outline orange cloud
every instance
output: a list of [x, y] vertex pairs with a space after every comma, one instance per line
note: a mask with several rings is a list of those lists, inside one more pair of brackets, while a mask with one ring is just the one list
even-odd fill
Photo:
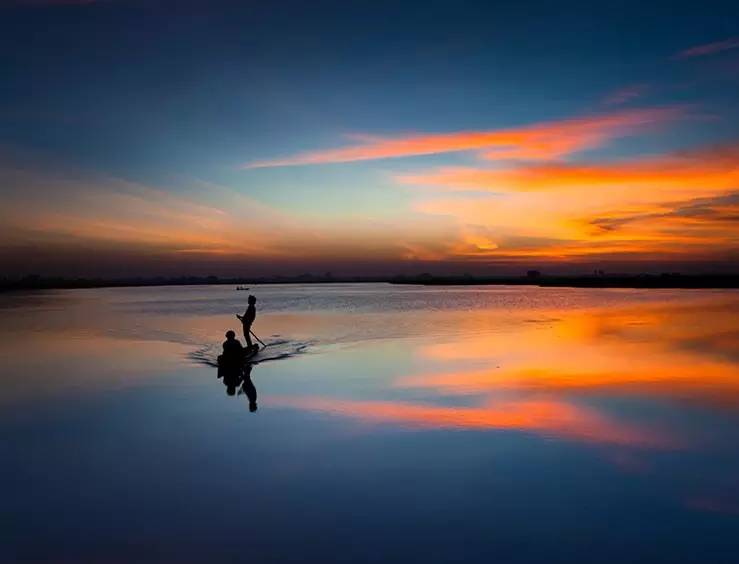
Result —
[[499, 130], [457, 132], [444, 134], [421, 134], [392, 138], [357, 135], [352, 136], [359, 144], [336, 149], [303, 153], [290, 157], [258, 161], [246, 164], [243, 168], [256, 168], [349, 162], [487, 149], [483, 156], [488, 159], [551, 159], [599, 146], [609, 139], [631, 134], [646, 127], [653, 127], [676, 119], [684, 114], [684, 109], [676, 107], [639, 109]]
[[693, 47], [680, 52], [676, 56], [676, 58], [690, 58], [710, 55], [737, 48], [739, 48], [739, 37], [732, 37], [725, 40], [714, 42]]
[[[727, 261], [739, 253], [739, 230], [736, 226], [739, 215], [739, 144], [668, 155], [611, 162], [577, 163], [524, 163], [503, 168], [456, 167], [434, 169], [428, 172], [397, 176], [399, 182], [412, 186], [435, 187], [434, 191], [416, 192], [415, 210], [457, 221], [457, 236], [448, 242], [449, 255], [467, 259], [510, 261], [525, 259], [563, 260], [586, 257], [610, 260], [619, 255], [635, 260], [663, 259], [669, 256], [683, 260], [705, 259]], [[441, 196], [438, 188], [451, 194]]]
[[406, 184], [435, 186], [455, 190], [476, 190], [502, 192], [584, 189], [626, 188], [630, 190], [680, 190], [686, 188], [691, 192], [724, 190], [739, 187], [739, 146], [728, 146], [723, 148], [671, 155], [671, 156], [607, 163], [579, 164], [563, 163], [539, 164], [500, 169], [484, 169], [468, 167], [442, 168], [429, 173], [399, 176], [398, 180]]
[[659, 236], [663, 238], [691, 240], [698, 236], [703, 238], [710, 237], [716, 242], [721, 241], [739, 243], [739, 228], [735, 227], [739, 220], [739, 192], [734, 192], [725, 195], [664, 204], [657, 210], [614, 212], [587, 220], [595, 229], [595, 234], [614, 233], [619, 236], [631, 232], [648, 233], [654, 238]]

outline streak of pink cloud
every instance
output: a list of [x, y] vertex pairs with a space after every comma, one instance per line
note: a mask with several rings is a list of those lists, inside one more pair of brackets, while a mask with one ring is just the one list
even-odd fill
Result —
[[690, 48], [677, 53], [676, 58], [688, 58], [699, 57], [718, 53], [737, 48], [739, 48], [739, 37], [732, 37], [724, 40], [696, 46]]
[[607, 106], [615, 106], [624, 104], [642, 96], [649, 90], [649, 86], [645, 84], [633, 84], [617, 90], [611, 93], [603, 99], [603, 104]]
[[466, 131], [436, 134], [413, 134], [395, 137], [353, 136], [356, 143], [348, 146], [332, 149], [306, 152], [287, 157], [253, 162], [242, 165], [244, 169], [349, 162], [479, 150], [487, 151], [483, 156], [488, 159], [513, 159], [546, 160], [562, 157], [575, 152], [600, 146], [609, 139], [627, 135], [645, 128], [654, 127], [681, 117], [686, 112], [681, 106], [625, 110], [577, 118], [546, 122], [514, 128], [478, 131]]

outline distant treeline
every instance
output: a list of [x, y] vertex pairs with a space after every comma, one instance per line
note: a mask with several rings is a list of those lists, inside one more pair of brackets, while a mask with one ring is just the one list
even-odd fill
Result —
[[530, 285], [544, 287], [620, 288], [739, 288], [739, 274], [718, 274], [684, 275], [677, 273], [626, 275], [553, 276], [545, 276], [531, 273], [527, 276], [511, 277], [438, 276], [426, 274], [414, 277], [396, 277], [391, 282], [401, 284], [414, 284], [448, 286], [467, 285]]
[[17, 290], [72, 289], [115, 287], [181, 286], [188, 285], [223, 285], [244, 286], [262, 284], [338, 283], [359, 282], [389, 282], [389, 277], [335, 277], [328, 275], [301, 274], [297, 276], [243, 277], [229, 277], [223, 278], [216, 276], [148, 277], [122, 278], [111, 279], [99, 278], [78, 278], [48, 277], [36, 275], [31, 275], [20, 278], [0, 278], [0, 291]]
[[607, 275], [603, 274], [562, 276], [545, 276], [536, 271], [530, 271], [524, 276], [438, 276], [427, 273], [417, 275], [377, 276], [343, 276], [303, 274], [298, 276], [246, 277], [220, 278], [216, 276], [198, 277], [167, 277], [114, 279], [46, 277], [34, 275], [16, 279], [5, 278], [0, 280], [0, 291], [25, 290], [100, 288], [111, 287], [181, 286], [186, 285], [229, 285], [242, 287], [261, 284], [362, 283], [384, 282], [398, 284], [447, 286], [468, 285], [522, 285], [546, 287], [628, 288], [739, 288], [739, 274], [718, 274], [684, 275], [677, 273], [626, 275]]

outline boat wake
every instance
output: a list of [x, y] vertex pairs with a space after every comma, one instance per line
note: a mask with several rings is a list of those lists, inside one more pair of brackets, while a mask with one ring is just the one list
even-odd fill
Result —
[[[247, 362], [250, 364], [258, 364], [264, 362], [288, 358], [305, 352], [311, 344], [310, 342], [305, 342], [286, 340], [275, 340], [267, 342], [267, 346], [261, 348], [257, 355], [252, 358]], [[187, 354], [188, 359], [195, 363], [213, 367], [218, 367], [218, 355], [222, 353], [220, 345], [212, 344], [207, 344]]]

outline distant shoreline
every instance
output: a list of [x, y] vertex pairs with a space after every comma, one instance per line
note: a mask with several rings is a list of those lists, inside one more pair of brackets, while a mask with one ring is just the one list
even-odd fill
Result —
[[177, 286], [219, 285], [239, 287], [269, 284], [320, 284], [343, 283], [385, 283], [403, 285], [444, 286], [496, 285], [517, 286], [596, 288], [673, 289], [739, 289], [739, 274], [691, 275], [674, 274], [644, 275], [535, 276], [481, 277], [467, 276], [435, 276], [428, 274], [413, 276], [375, 277], [324, 277], [305, 275], [293, 277], [232, 278], [204, 277], [114, 279], [70, 279], [37, 277], [33, 276], [15, 280], [0, 280], [0, 292], [15, 291], [66, 289], [84, 289], [122, 287], [152, 287]]
[[429, 286], [501, 285], [549, 287], [598, 288], [670, 289], [739, 289], [739, 275], [672, 275], [600, 276], [549, 276], [527, 277], [491, 277], [487, 278], [457, 277], [434, 277], [426, 279], [391, 280], [397, 284], [413, 284]]

